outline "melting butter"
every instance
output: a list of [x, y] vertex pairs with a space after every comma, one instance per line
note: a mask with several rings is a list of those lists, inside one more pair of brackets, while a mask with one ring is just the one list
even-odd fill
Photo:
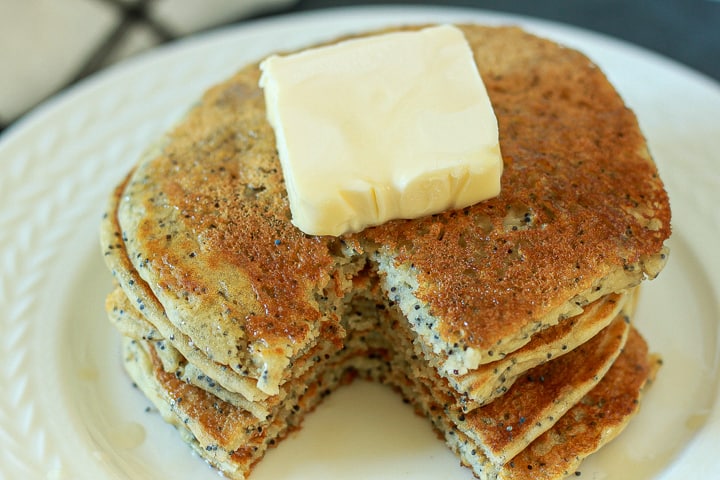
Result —
[[398, 218], [416, 218], [446, 210], [465, 207], [499, 194], [502, 166], [496, 117], [468, 44], [461, 30], [448, 24], [415, 31], [396, 32], [351, 40], [286, 56], [271, 56], [263, 61], [260, 84], [264, 90], [268, 119], [274, 130], [294, 224], [307, 234], [339, 235]]
[[109, 431], [108, 436], [109, 441], [115, 448], [125, 450], [136, 448], [143, 444], [146, 438], [146, 432], [143, 426], [135, 422], [124, 422], [113, 426], [113, 428]]

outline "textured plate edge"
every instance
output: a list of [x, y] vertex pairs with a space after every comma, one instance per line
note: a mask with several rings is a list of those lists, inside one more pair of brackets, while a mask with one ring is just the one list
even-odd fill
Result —
[[[27, 117], [27, 121], [22, 121], [18, 123], [17, 129], [13, 128], [9, 130], [3, 135], [2, 142], [0, 146], [0, 158], [4, 158], [3, 154], [5, 151], [4, 147], [12, 142], [13, 135], [16, 135], [16, 131], [24, 132], [32, 129], [32, 122], [37, 118], [46, 120], [54, 113], [58, 113], [67, 104], [72, 104], [76, 98], [85, 95], [85, 89], [98, 88], [102, 87], [103, 76], [89, 80], [88, 85], [84, 84], [77, 85], [77, 88], [67, 92], [67, 96], [62, 96], [55, 100], [52, 100], [32, 114]], [[449, 16], [460, 15], [464, 12], [468, 14], [468, 20], [474, 19], [474, 17], [486, 15], [488, 12], [458, 9], [425, 9], [419, 9], [419, 15], [432, 17], [439, 12], [444, 16]], [[541, 24], [542, 28], [546, 27], [552, 30], [558, 28], [557, 24], [527, 18], [495, 13], [490, 13], [490, 17], [494, 20], [501, 22], [509, 20], [513, 21], [516, 20], [518, 24], [523, 24], [529, 22], [533, 25]], [[386, 9], [373, 8], [364, 9], [366, 14], [381, 10], [384, 17], [391, 19], [393, 15], [408, 13], [407, 9], [394, 8]], [[332, 16], [340, 14], [342, 10], [337, 10], [330, 12], [324, 12], [320, 15], [309, 13], [301, 15], [301, 19], [311, 17], [317, 17], [316, 20], [325, 15], [332, 17]], [[137, 60], [139, 64], [152, 61], [152, 55], [165, 56], [166, 52], [160, 51], [150, 55], [145, 58]], [[558, 27], [563, 30], [578, 31], [585, 35], [589, 34], [593, 36], [597, 34], [562, 25]], [[167, 48], [175, 49], [175, 55], [179, 52], [183, 52], [186, 45], [182, 42]], [[254, 26], [261, 29], [265, 27], [267, 23], [273, 23], [277, 20], [262, 21]], [[24, 314], [28, 307], [26, 303], [20, 302], [21, 307], [16, 307], [21, 314]], [[10, 336], [15, 341], [21, 340], [25, 334], [21, 332]], [[707, 436], [706, 431], [702, 431], [695, 442], [702, 442], [703, 436]], [[116, 69], [106, 71], [105, 76], [110, 77], [116, 74]], [[224, 29], [223, 31], [215, 32], [209, 36], [219, 35], [220, 37], [228, 33]], [[688, 69], [681, 67], [691, 75], [693, 75], [699, 79], [702, 77]], [[132, 68], [132, 65], [124, 64], [119, 66], [117, 70], [128, 68]], [[624, 49], [627, 45], [613, 39], [609, 40], [620, 44]], [[719, 416], [717, 407], [714, 412], [714, 418]], [[34, 282], [26, 281], [25, 289]], [[718, 286], [715, 280], [713, 286], [716, 293]], [[672, 62], [663, 58], [662, 61], [668, 64], [672, 64]], [[702, 202], [700, 202], [700, 209], [704, 210]], [[717, 257], [711, 263], [717, 263]], [[40, 267], [42, 266], [39, 262], [35, 267]], [[292, 17], [293, 21], [299, 17]], [[715, 84], [711, 84], [711, 88], [714, 88]], [[357, 15], [354, 11], [351, 16]], [[16, 297], [8, 295], [11, 299]], [[98, 82], [96, 85], [91, 82]], [[208, 41], [208, 37], [203, 40]], [[714, 212], [708, 212], [712, 215]]]

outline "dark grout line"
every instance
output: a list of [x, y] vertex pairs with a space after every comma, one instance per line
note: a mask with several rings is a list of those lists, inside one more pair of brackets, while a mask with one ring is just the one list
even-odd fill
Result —
[[164, 43], [177, 37], [161, 24], [149, 18], [147, 11], [150, 0], [141, 0], [136, 3], [128, 4], [115, 0], [101, 0], [122, 11], [122, 19], [115, 28], [99, 45], [79, 69], [62, 88], [66, 88], [103, 67], [104, 63], [117, 47], [131, 27], [136, 24], [146, 24], [158, 38], [160, 43]]
[[113, 51], [117, 46], [119, 42], [135, 21], [126, 17], [121, 20], [121, 22], [115, 28], [100, 44], [78, 70], [61, 88], [62, 89], [77, 82], [96, 71], [100, 68], [105, 60]]

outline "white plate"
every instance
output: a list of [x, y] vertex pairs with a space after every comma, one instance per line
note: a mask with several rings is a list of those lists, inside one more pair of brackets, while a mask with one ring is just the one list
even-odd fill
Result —
[[[711, 81], [661, 57], [611, 39], [572, 28], [519, 17], [443, 8], [363, 8], [328, 11], [259, 21], [178, 42], [105, 71], [52, 100], [5, 133], [0, 144], [0, 385], [0, 478], [93, 479], [150, 478], [207, 479], [218, 478], [155, 413], [144, 411], [148, 404], [121, 370], [117, 336], [104, 317], [103, 300], [111, 285], [98, 246], [98, 226], [105, 199], [145, 147], [183, 114], [207, 87], [270, 51], [295, 47], [339, 34], [388, 24], [457, 21], [516, 24], [580, 49], [600, 64], [637, 113], [669, 191], [674, 213], [671, 261], [659, 279], [647, 285], [639, 307], [638, 324], [656, 350], [663, 353], [665, 365], [647, 397], [641, 413], [622, 436], [582, 466], [583, 478], [719, 478], [720, 410], [718, 403], [718, 330], [720, 287], [720, 258], [717, 247], [720, 236], [720, 182], [717, 159], [720, 148], [720, 88]], [[391, 390], [360, 382], [336, 392], [254, 470], [253, 480], [296, 478], [473, 478], [435, 436], [425, 420], [416, 416]]]

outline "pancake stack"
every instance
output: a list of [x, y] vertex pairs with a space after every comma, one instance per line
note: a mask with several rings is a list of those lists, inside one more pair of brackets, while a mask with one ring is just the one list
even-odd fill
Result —
[[276, 444], [333, 390], [359, 376], [394, 386], [434, 427], [479, 479], [562, 478], [575, 472], [581, 460], [617, 435], [636, 412], [644, 385], [653, 378], [659, 363], [631, 322], [640, 282], [656, 276], [665, 265], [670, 225], [669, 201], [634, 116], [599, 69], [582, 54], [514, 28], [467, 25], [462, 28], [472, 48], [498, 119], [504, 166], [501, 195], [470, 207], [413, 220], [398, 220], [341, 237], [305, 235], [292, 225], [272, 128], [267, 124], [257, 65], [249, 65], [227, 81], [209, 90], [181, 123], [150, 149], [112, 194], [101, 232], [104, 256], [117, 284], [105, 302], [110, 320], [123, 335], [125, 365], [134, 382], [201, 456], [231, 479], [245, 479], [267, 449]]

